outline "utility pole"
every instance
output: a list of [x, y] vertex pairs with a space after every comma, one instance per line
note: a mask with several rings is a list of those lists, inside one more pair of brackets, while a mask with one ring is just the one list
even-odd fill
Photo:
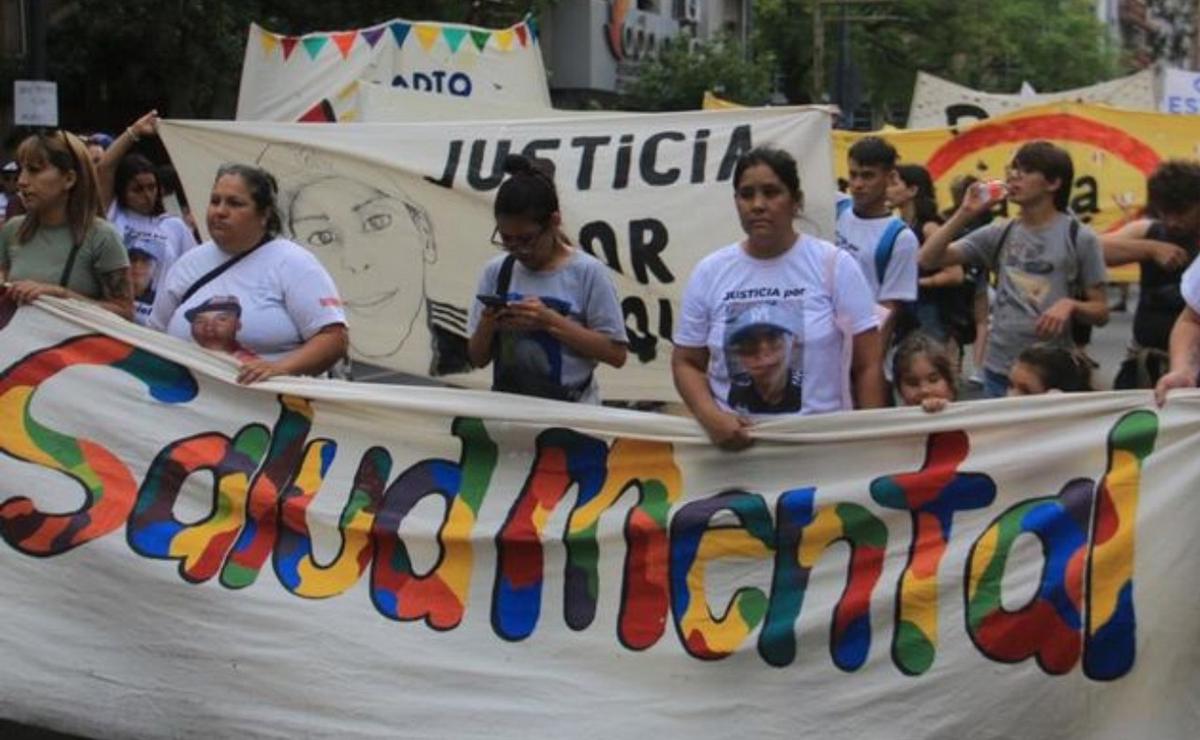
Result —
[[40, 80], [45, 80], [47, 73], [47, 55], [46, 48], [48, 17], [48, 4], [42, 0], [26, 0], [27, 59], [25, 72], [27, 79]]
[[840, 6], [839, 22], [842, 26], [842, 53], [848, 55], [844, 64], [849, 65], [849, 45], [848, 28], [850, 23], [859, 22], [873, 22], [891, 20], [897, 20], [898, 16], [869, 13], [849, 16], [846, 9], [850, 6], [868, 7], [893, 5], [897, 0], [813, 0], [813, 29], [812, 98], [814, 103], [822, 103], [826, 96], [824, 63], [825, 55], [825, 17], [822, 8], [830, 6]]
[[1192, 13], [1192, 23], [1193, 35], [1191, 52], [1192, 71], [1200, 71], [1200, 0], [1195, 0]]

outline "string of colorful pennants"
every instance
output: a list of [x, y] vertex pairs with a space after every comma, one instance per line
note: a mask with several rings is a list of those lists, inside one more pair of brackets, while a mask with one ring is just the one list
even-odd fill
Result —
[[286, 36], [260, 28], [260, 40], [265, 55], [272, 56], [279, 49], [286, 63], [299, 45], [313, 62], [330, 43], [339, 51], [343, 59], [347, 59], [360, 37], [372, 50], [383, 38], [391, 36], [399, 49], [413, 36], [425, 51], [429, 52], [440, 38], [444, 41], [451, 52], [457, 54], [462, 47], [472, 47], [482, 54], [489, 44], [503, 52], [511, 50], [516, 42], [522, 49], [537, 41], [538, 33], [535, 19], [528, 15], [523, 21], [508, 28], [495, 30], [435, 23], [395, 20], [369, 28], [340, 32], [307, 34], [303, 36]]

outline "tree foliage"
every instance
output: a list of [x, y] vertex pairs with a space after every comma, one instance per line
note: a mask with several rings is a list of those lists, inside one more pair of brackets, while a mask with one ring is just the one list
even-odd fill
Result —
[[[317, 3], [310, 0], [125, 0], [75, 0], [51, 16], [48, 37], [48, 76], [59, 84], [61, 119], [68, 128], [117, 130], [152, 106], [170, 117], [224, 118], [233, 116], [249, 24], [254, 22], [273, 31], [290, 35], [366, 27], [397, 17], [448, 22], [516, 22], [527, 9], [545, 9], [556, 0], [486, 3], [469, 0], [358, 0], [352, 3]], [[17, 69], [0, 69], [1, 81], [9, 90]]]
[[[1051, 91], [1091, 84], [1120, 74], [1119, 55], [1104, 26], [1095, 17], [1094, 0], [898, 0], [872, 6], [848, 5], [848, 12], [856, 16], [877, 16], [879, 20], [861, 20], [850, 23], [849, 56], [860, 70], [865, 98], [877, 109], [907, 110], [917, 70], [923, 70], [975, 88], [996, 92], [1015, 92], [1026, 79], [1039, 90]], [[811, 99], [814, 0], [758, 0], [755, 20], [758, 48], [775, 53], [782, 64], [779, 70], [783, 89], [791, 100], [808, 103]], [[826, 81], [832, 80], [839, 46], [839, 5], [830, 2], [823, 7], [826, 53], [823, 61]]]
[[1151, 53], [1155, 59], [1177, 65], [1184, 64], [1191, 54], [1196, 25], [1200, 20], [1197, 16], [1198, 7], [1194, 0], [1148, 0], [1147, 5], [1155, 26], [1155, 30], [1150, 39]]
[[722, 98], [747, 105], [761, 105], [766, 103], [771, 92], [771, 70], [773, 65], [769, 57], [747, 60], [739, 43], [731, 39], [719, 39], [709, 42], [691, 41], [685, 37], [663, 45], [659, 55], [641, 63], [636, 79], [623, 96], [622, 105], [627, 110], [650, 111], [686, 110], [699, 108], [705, 91], [716, 91]]

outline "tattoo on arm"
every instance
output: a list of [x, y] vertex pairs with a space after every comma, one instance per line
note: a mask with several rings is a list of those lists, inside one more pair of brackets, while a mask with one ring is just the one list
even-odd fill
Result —
[[102, 277], [102, 288], [105, 299], [129, 300], [133, 299], [131, 282], [128, 269], [122, 269], [105, 273]]

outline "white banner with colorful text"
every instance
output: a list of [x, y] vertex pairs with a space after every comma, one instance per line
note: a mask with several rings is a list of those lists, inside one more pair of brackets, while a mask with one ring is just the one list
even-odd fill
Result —
[[38, 306], [0, 312], [0, 717], [94, 737], [350, 736], [539, 737], [1089, 738], [1190, 738], [1200, 722], [1200, 590], [1196, 590], [1200, 393], [1182, 393], [1158, 411], [1147, 393], [1103, 393], [956, 404], [940, 415], [904, 408], [782, 420], [758, 427], [756, 446], [736, 455], [715, 451], [689, 419], [468, 391], [281, 379], [245, 389], [234, 384], [234, 361], [72, 303], [44, 299]]
[[1017, 94], [1002, 94], [979, 91], [924, 72], [918, 72], [907, 124], [908, 129], [952, 127], [1012, 112], [1026, 107], [1061, 102], [1093, 103], [1134, 110], [1154, 111], [1158, 106], [1158, 82], [1154, 68], [1148, 68], [1128, 76], [1098, 83], [1090, 86], [1051, 93]]
[[396, 19], [367, 28], [292, 36], [277, 34], [252, 23], [245, 50], [236, 116], [239, 120], [332, 122], [362, 120], [356, 91], [360, 83], [372, 82], [427, 95], [458, 98], [483, 106], [490, 102], [550, 108], [549, 91], [535, 22], [530, 18], [506, 29], [488, 29], [466, 25]]
[[817, 109], [777, 108], [670, 114], [599, 114], [580, 118], [317, 126], [281, 123], [166, 121], [160, 131], [191, 202], [205, 203], [219, 164], [230, 161], [257, 162], [278, 178], [285, 233], [317, 255], [333, 277], [347, 309], [353, 358], [391, 370], [444, 377], [454, 384], [488, 387], [491, 371], [469, 373], [466, 358], [466, 320], [484, 264], [498, 252], [490, 241], [495, 225], [492, 206], [506, 154], [522, 153], [554, 161], [564, 227], [572, 241], [607, 264], [617, 289], [630, 338], [630, 362], [620, 371], [602, 367], [598, 375], [602, 398], [675, 400], [669, 369], [670, 341], [683, 288], [694, 265], [706, 254], [743, 236], [733, 201], [732, 177], [737, 158], [754, 146], [772, 143], [798, 158], [806, 213], [798, 227], [831, 239], [834, 187], [829, 113]]

